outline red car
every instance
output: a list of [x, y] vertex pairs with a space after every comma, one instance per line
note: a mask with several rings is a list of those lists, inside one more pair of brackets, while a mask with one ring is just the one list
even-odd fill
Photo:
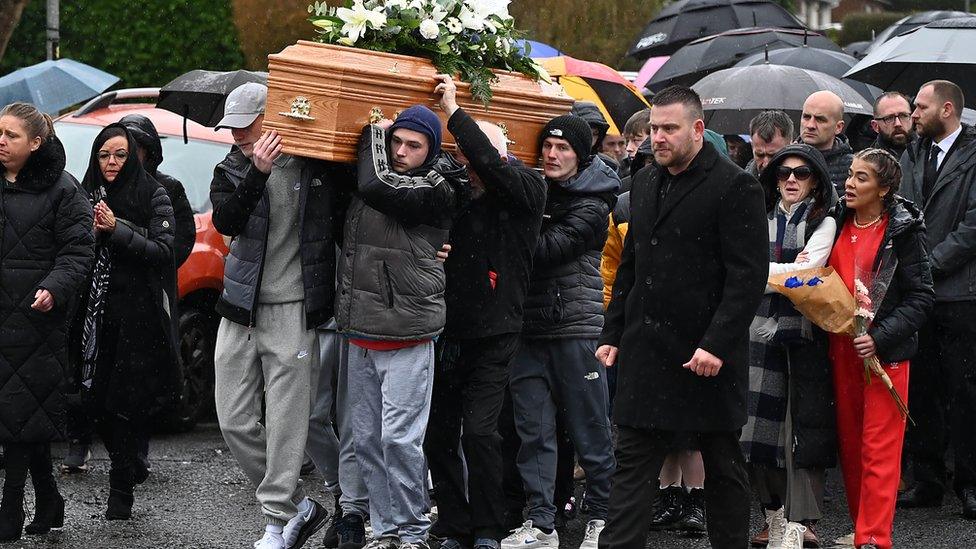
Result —
[[140, 114], [149, 118], [157, 129], [161, 139], [164, 159], [158, 170], [181, 181], [195, 213], [196, 239], [190, 256], [178, 271], [179, 317], [179, 339], [185, 379], [182, 406], [172, 417], [162, 418], [167, 424], [187, 429], [212, 411], [214, 375], [213, 364], [216, 331], [219, 319], [213, 311], [221, 290], [227, 244], [212, 224], [209, 190], [214, 168], [230, 150], [233, 140], [228, 130], [216, 131], [187, 120], [188, 143], [184, 144], [182, 116], [154, 107], [159, 88], [141, 88], [107, 92], [92, 100], [76, 111], [62, 116], [55, 121], [56, 132], [67, 153], [67, 171], [81, 181], [87, 169], [92, 143], [103, 127], [131, 114]]

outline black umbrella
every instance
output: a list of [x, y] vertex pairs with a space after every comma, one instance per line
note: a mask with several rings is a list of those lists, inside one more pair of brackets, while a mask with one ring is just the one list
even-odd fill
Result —
[[[267, 73], [242, 70], [223, 72], [219, 71], [193, 70], [178, 77], [161, 88], [157, 107], [173, 112], [207, 127], [215, 127], [223, 117], [224, 103], [228, 94], [240, 85], [250, 82], [267, 83]], [[184, 123], [184, 138], [186, 132]]]
[[856, 41], [858, 42], [853, 42], [843, 47], [843, 51], [856, 59], [862, 59], [866, 54], [867, 50], [871, 45], [873, 41]]
[[870, 115], [873, 107], [859, 93], [841, 80], [821, 72], [781, 65], [763, 64], [722, 70], [707, 76], [691, 87], [702, 97], [706, 127], [723, 134], [748, 134], [751, 119], [764, 110], [783, 110], [798, 122], [804, 103], [809, 95], [817, 91], [826, 90], [836, 93], [845, 104], [845, 115]]
[[676, 52], [654, 75], [646, 86], [656, 92], [670, 85], [678, 84], [689, 86], [712, 72], [730, 67], [749, 55], [760, 52], [766, 49], [772, 50], [789, 47], [808, 45], [812, 47], [837, 51], [841, 51], [839, 47], [824, 36], [811, 31], [775, 28], [750, 28], [729, 31], [689, 43]]
[[794, 15], [778, 4], [768, 0], [680, 0], [667, 5], [648, 23], [627, 54], [642, 59], [654, 56], [670, 55], [689, 42], [726, 31], [746, 27], [768, 27], [801, 29], [806, 28]]
[[[857, 59], [843, 52], [822, 49], [804, 46], [779, 49], [751, 55], [734, 65], [738, 67], [757, 65], [767, 63], [794, 67], [816, 71], [827, 74], [839, 79], [857, 63]], [[844, 81], [872, 104], [883, 90], [855, 80], [848, 79]]]
[[952, 81], [961, 87], [970, 107], [976, 104], [976, 55], [976, 18], [971, 17], [937, 21], [895, 37], [871, 52], [843, 76], [875, 85], [885, 90], [901, 92], [913, 96], [923, 84], [932, 80], [941, 79]]
[[935, 21], [966, 17], [976, 17], [976, 14], [959, 11], [948, 11], [937, 10], [917, 13], [911, 15], [900, 19], [877, 35], [865, 53], [869, 53], [882, 44], [893, 38], [906, 32], [925, 25]]

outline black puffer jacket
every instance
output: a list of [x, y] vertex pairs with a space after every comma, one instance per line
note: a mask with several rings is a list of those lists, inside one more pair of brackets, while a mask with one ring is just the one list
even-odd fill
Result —
[[442, 331], [446, 322], [446, 277], [443, 264], [436, 260], [436, 252], [447, 242], [454, 215], [465, 204], [469, 191], [466, 170], [447, 153], [439, 152], [424, 165], [405, 174], [393, 173], [387, 150], [387, 132], [378, 126], [367, 126], [362, 132], [359, 149], [357, 193], [349, 208], [344, 231], [342, 252], [337, 276], [339, 291], [336, 303], [335, 317], [341, 331], [351, 337], [392, 341], [431, 339]]
[[549, 181], [549, 192], [539, 242], [535, 252], [532, 278], [526, 303], [523, 336], [527, 338], [549, 339], [568, 338], [598, 338], [603, 328], [603, 283], [600, 271], [601, 254], [607, 237], [609, 215], [616, 202], [616, 196], [620, 183], [617, 173], [595, 155], [588, 165], [572, 178], [563, 182]]
[[[56, 137], [51, 137], [34, 152], [13, 183], [0, 175], [0, 443], [22, 443], [47, 442], [64, 438], [65, 416], [64, 377], [66, 369], [66, 327], [70, 298], [81, 289], [92, 266], [94, 256], [93, 215], [91, 206], [80, 188], [64, 170], [65, 156], [63, 147]], [[54, 309], [45, 313], [32, 309], [36, 291], [41, 288], [49, 290], [54, 299]], [[0, 165], [0, 174], [6, 174]]]
[[844, 194], [844, 188], [849, 171], [853, 158], [853, 150], [844, 136], [839, 135], [835, 137], [833, 147], [828, 151], [821, 151], [826, 162], [831, 179], [839, 196]]
[[158, 167], [163, 162], [162, 146], [157, 130], [149, 118], [142, 115], [135, 114], [123, 117], [120, 121], [132, 134], [138, 143], [147, 153], [143, 166], [147, 173], [155, 179], [167, 192], [173, 208], [175, 223], [175, 237], [173, 247], [175, 264], [177, 269], [184, 263], [189, 256], [194, 245], [196, 234], [194, 212], [187, 198], [183, 184], [175, 178], [159, 171]]
[[[253, 326], [268, 236], [269, 200], [265, 186], [269, 176], [258, 170], [236, 146], [215, 169], [210, 194], [214, 208], [212, 217], [215, 228], [224, 235], [233, 237], [224, 272], [224, 285], [216, 310], [223, 317], [242, 325]], [[336, 245], [341, 239], [344, 209], [348, 201], [348, 184], [352, 176], [347, 166], [306, 160], [302, 170], [299, 204], [300, 252], [305, 299], [306, 325], [311, 326], [323, 325], [333, 316], [335, 291]]]
[[[875, 341], [879, 358], [886, 363], [909, 360], [916, 354], [918, 343], [917, 332], [926, 321], [935, 301], [935, 295], [925, 236], [926, 231], [920, 211], [910, 202], [897, 196], [896, 199], [888, 209], [889, 219], [874, 265], [876, 270], [887, 247], [893, 246], [897, 264], [894, 276], [877, 312], [869, 333]], [[852, 213], [841, 201], [836, 211], [839, 235], [844, 223]]]

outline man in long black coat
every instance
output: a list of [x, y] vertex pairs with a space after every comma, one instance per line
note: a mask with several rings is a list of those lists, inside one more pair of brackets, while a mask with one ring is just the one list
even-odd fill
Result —
[[746, 421], [748, 327], [763, 293], [768, 272], [768, 238], [762, 191], [757, 181], [704, 142], [701, 100], [691, 89], [674, 86], [655, 95], [651, 121], [651, 136], [656, 164], [643, 169], [635, 176], [632, 194], [632, 216], [597, 355], [606, 366], [619, 362], [618, 386], [614, 414], [619, 433], [608, 523], [600, 538], [600, 548], [644, 547], [656, 477], [676, 433], [692, 433], [700, 443], [706, 474], [706, 509], [711, 547], [740, 549], [748, 545], [749, 487], [737, 434]]

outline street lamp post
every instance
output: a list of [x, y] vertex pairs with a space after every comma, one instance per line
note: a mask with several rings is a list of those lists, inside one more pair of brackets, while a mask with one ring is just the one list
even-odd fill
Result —
[[59, 0], [47, 0], [46, 56], [48, 60], [58, 59], [60, 57], [59, 44], [60, 39], [59, 20]]

